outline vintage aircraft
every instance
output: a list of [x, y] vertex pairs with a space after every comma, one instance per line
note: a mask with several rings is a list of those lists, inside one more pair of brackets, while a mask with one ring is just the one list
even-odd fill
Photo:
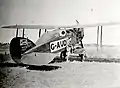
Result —
[[[64, 51], [66, 47], [70, 46], [70, 44], [75, 47], [71, 48], [73, 49], [72, 53], [74, 53], [78, 54], [78, 55], [83, 57], [84, 48], [82, 47], [80, 42], [84, 36], [84, 33], [83, 28], [90, 27], [109, 25], [120, 24], [119, 22], [115, 23], [112, 22], [108, 23], [103, 23], [87, 25], [80, 25], [78, 21], [76, 19], [77, 24], [72, 26], [56, 26], [38, 25], [18, 25], [2, 26], [1, 28], [17, 29], [16, 33], [16, 37], [13, 38], [10, 43], [10, 53], [13, 60], [17, 63], [34, 64], [38, 63], [37, 64], [37, 65], [48, 64], [54, 58], [40, 58], [36, 59], [36, 55], [35, 55], [30, 58], [29, 56], [27, 60], [26, 60], [27, 55], [28, 55], [34, 52], [47, 53], [55, 53]], [[34, 43], [29, 39], [24, 37], [24, 29], [39, 29], [39, 38], [36, 43]], [[54, 29], [54, 30], [46, 32], [42, 35], [40, 37], [41, 29]], [[23, 35], [22, 37], [18, 37], [18, 31], [19, 29], [23, 29]], [[28, 61], [28, 60], [32, 58], [32, 60], [30, 61]], [[78, 34], [80, 34], [80, 36], [77, 37]], [[81, 36], [81, 39], [80, 37]]]

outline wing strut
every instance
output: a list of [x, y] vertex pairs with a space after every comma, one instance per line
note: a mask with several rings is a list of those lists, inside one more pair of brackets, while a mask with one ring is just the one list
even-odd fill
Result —
[[47, 29], [45, 29], [45, 34], [47, 31]]
[[100, 42], [100, 46], [102, 49], [102, 30], [103, 26], [99, 26], [101, 27], [101, 31]]
[[[23, 39], [25, 34], [25, 29], [23, 28], [22, 35]], [[19, 29], [17, 27], [16, 33], [16, 37], [18, 37]]]
[[[103, 34], [103, 29], [102, 31], [103, 27], [104, 26], [98, 26], [97, 31], [97, 52], [99, 49], [99, 45], [101, 49], [102, 48], [102, 44]], [[99, 36], [100, 38], [100, 45], [99, 42]], [[99, 29], [100, 29], [100, 30], [99, 31]], [[101, 33], [99, 33], [99, 32], [100, 32]], [[100, 34], [100, 37], [99, 35]]]
[[18, 37], [18, 29], [17, 27], [16, 33], [16, 37]]
[[25, 33], [24, 35], [25, 29], [23, 27], [23, 33], [22, 37], [24, 38], [24, 37]]
[[41, 29], [39, 29], [39, 38], [41, 35]]
[[97, 32], [97, 50], [98, 52], [99, 42], [99, 27], [98, 25]]

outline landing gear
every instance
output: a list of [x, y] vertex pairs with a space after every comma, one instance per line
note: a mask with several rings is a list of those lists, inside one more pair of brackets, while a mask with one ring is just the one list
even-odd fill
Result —
[[80, 60], [82, 63], [84, 59], [84, 55], [83, 54], [79, 54]]
[[60, 58], [64, 61], [66, 61], [66, 55], [67, 57], [66, 52], [67, 54], [67, 48], [64, 49], [66, 50], [63, 50], [60, 54]]

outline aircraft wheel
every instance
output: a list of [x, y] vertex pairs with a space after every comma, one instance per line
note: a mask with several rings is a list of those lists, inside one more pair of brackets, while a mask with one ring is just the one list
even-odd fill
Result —
[[61, 60], [66, 61], [66, 55], [64, 51], [60, 53], [60, 56]]
[[83, 54], [79, 54], [80, 60], [82, 63], [84, 59], [84, 55]]

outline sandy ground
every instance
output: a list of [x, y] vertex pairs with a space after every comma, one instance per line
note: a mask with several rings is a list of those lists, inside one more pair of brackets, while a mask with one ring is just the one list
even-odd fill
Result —
[[62, 67], [55, 70], [47, 71], [33, 70], [29, 70], [24, 68], [16, 67], [2, 67], [0, 70], [1, 75], [0, 84], [0, 88], [120, 88], [120, 64], [118, 63], [107, 63], [89, 62], [79, 62], [73, 61], [75, 62], [67, 62], [52, 64], [56, 66], [60, 66]]
[[[96, 52], [97, 48], [95, 47], [86, 47], [85, 46], [88, 57], [85, 61], [86, 62], [76, 62], [78, 61], [69, 62], [55, 63], [51, 65], [56, 67], [46, 66], [42, 66], [44, 67], [39, 66], [34, 68], [29, 68], [14, 66], [10, 67], [12, 66], [4, 67], [6, 66], [0, 66], [0, 88], [120, 88], [120, 63], [115, 63], [115, 61], [111, 62], [113, 63], [105, 63], [107, 61], [100, 62], [105, 59], [104, 58], [108, 60], [112, 60], [113, 57], [114, 59], [115, 60], [120, 60], [120, 47], [103, 47], [101, 50], [97, 51]], [[8, 62], [13, 62], [10, 58]], [[92, 62], [87, 62], [87, 60], [94, 61]], [[47, 56], [43, 58], [48, 58], [49, 56], [48, 54]], [[96, 60], [99, 62], [94, 62]], [[53, 57], [50, 54], [51, 58]], [[4, 57], [7, 58], [7, 57], [8, 56]], [[58, 67], [56, 66], [60, 66]], [[49, 72], [48, 70], [49, 68]], [[57, 69], [54, 69], [55, 68]]]
[[120, 58], [120, 46], [103, 46], [102, 48], [98, 47], [98, 51], [97, 52], [97, 47], [93, 46], [85, 46], [85, 49], [87, 54], [89, 58]]

